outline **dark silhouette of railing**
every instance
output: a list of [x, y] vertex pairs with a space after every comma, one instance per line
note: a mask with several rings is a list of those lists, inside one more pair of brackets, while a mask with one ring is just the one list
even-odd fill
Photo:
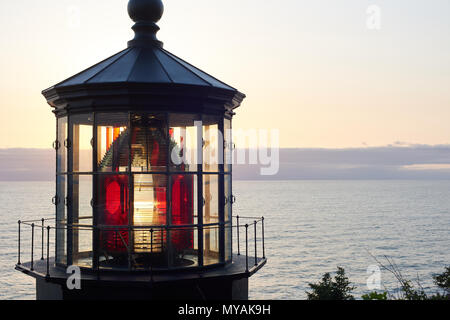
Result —
[[[153, 226], [97, 226], [76, 224], [61, 226], [55, 226], [56, 218], [22, 221], [18, 220], [18, 266], [22, 266], [21, 258], [23, 225], [31, 228], [31, 253], [30, 270], [34, 271], [35, 241], [36, 226], [41, 230], [41, 260], [46, 260], [46, 277], [50, 277], [50, 240], [51, 230], [63, 230], [67, 231], [68, 229], [82, 231], [82, 230], [115, 232], [120, 236], [121, 232], [146, 231], [150, 233], [150, 253], [154, 254], [154, 237], [155, 233], [160, 232], [168, 234], [173, 231], [177, 231], [197, 229], [198, 231], [211, 230], [222, 228], [226, 229], [230, 228], [237, 231], [231, 233], [235, 235], [231, 242], [237, 244], [237, 255], [241, 257], [241, 233], [244, 229], [245, 237], [245, 253], [246, 271], [248, 274], [251, 269], [249, 260], [251, 256], [249, 249], [249, 233], [253, 230], [254, 254], [254, 265], [257, 266], [261, 261], [266, 259], [265, 244], [265, 236], [264, 217], [258, 218], [250, 217], [236, 216], [236, 225], [234, 226], [223, 223], [215, 223], [199, 225]], [[130, 272], [132, 269], [132, 250], [130, 245], [121, 237], [127, 252], [128, 263]], [[99, 254], [96, 254], [96, 271], [100, 272]], [[262, 256], [258, 259], [258, 244], [259, 238], [261, 244]], [[153, 264], [152, 262], [147, 270], [153, 273]], [[78, 220], [90, 219], [93, 217], [82, 217]], [[260, 237], [258, 235], [258, 226], [261, 226], [260, 231]], [[48, 223], [53, 221], [53, 226]], [[46, 251], [46, 257], [44, 257], [44, 251]], [[45, 242], [45, 232], [47, 241]], [[243, 225], [242, 221], [246, 222]], [[58, 225], [62, 224], [59, 221]]]

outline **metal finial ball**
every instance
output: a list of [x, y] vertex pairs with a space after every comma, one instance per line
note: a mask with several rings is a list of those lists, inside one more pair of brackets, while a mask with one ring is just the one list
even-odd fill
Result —
[[160, 20], [163, 14], [164, 10], [164, 6], [161, 0], [130, 0], [128, 4], [128, 12], [131, 19], [135, 22], [147, 21], [156, 23]]

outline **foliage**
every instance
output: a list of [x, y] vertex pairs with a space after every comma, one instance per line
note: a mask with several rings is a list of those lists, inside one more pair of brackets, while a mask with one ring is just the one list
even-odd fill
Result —
[[[441, 291], [433, 295], [428, 295], [420, 284], [420, 280], [418, 277], [415, 284], [411, 281], [404, 278], [399, 269], [393, 262], [386, 257], [387, 261], [389, 262], [389, 266], [385, 266], [380, 263], [381, 267], [389, 271], [395, 276], [399, 283], [399, 291], [393, 295], [388, 291], [380, 293], [374, 292], [361, 296], [363, 300], [441, 300], [450, 300], [450, 266], [446, 267], [445, 271], [441, 274], [433, 276], [434, 282], [438, 289]], [[354, 297], [350, 294], [355, 288], [346, 276], [343, 268], [339, 267], [334, 280], [329, 273], [325, 273], [319, 283], [309, 285], [313, 292], [307, 292], [308, 300], [354, 300]]]
[[379, 261], [376, 257], [372, 256], [378, 263], [382, 268], [390, 272], [394, 275], [398, 282], [400, 286], [398, 292], [394, 294], [388, 293], [390, 300], [427, 300], [427, 296], [425, 292], [420, 284], [420, 280], [417, 279], [418, 288], [417, 289], [411, 281], [404, 278], [400, 270], [395, 263], [386, 256], [385, 257], [389, 265], [385, 265]]
[[447, 266], [445, 272], [439, 275], [436, 275], [432, 278], [434, 278], [434, 282], [438, 287], [444, 291], [447, 296], [449, 296], [450, 294], [450, 266]]
[[316, 284], [308, 284], [312, 291], [311, 293], [307, 292], [308, 300], [354, 300], [354, 297], [350, 293], [356, 288], [350, 285], [351, 284], [348, 278], [346, 277], [344, 268], [338, 267], [338, 269], [334, 281], [329, 273], [325, 273], [322, 278], [320, 282]]
[[388, 292], [379, 293], [377, 292], [372, 292], [370, 293], [362, 296], [363, 301], [364, 300], [388, 300]]
[[418, 284], [419, 288], [415, 288], [411, 281], [402, 279], [398, 281], [400, 282], [401, 286], [401, 292], [399, 297], [398, 300], [410, 300], [414, 301], [419, 300], [428, 300], [428, 296], [420, 285], [420, 283], [418, 280]]

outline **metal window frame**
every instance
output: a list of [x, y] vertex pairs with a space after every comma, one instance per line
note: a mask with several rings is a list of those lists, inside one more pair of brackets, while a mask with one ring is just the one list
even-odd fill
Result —
[[[127, 171], [115, 172], [99, 172], [97, 163], [99, 140], [98, 142], [99, 114], [127, 114], [128, 122], [128, 130], [132, 131], [132, 115], [137, 113], [160, 114], [165, 116], [166, 123], [165, 130], [166, 137], [170, 140], [170, 120], [172, 115], [177, 114], [194, 115], [194, 121], [203, 121], [205, 114], [186, 112], [137, 111], [132, 110], [120, 112], [116, 110], [109, 112], [103, 110], [98, 112], [93, 111], [78, 113], [93, 117], [92, 131], [92, 172], [73, 172], [74, 156], [74, 151], [70, 144], [73, 139], [73, 123], [72, 118], [75, 114], [69, 113], [57, 118], [56, 127], [57, 142], [60, 134], [60, 119], [66, 118], [66, 136], [69, 143], [66, 153], [65, 166], [67, 172], [58, 172], [58, 165], [56, 169], [56, 184], [58, 196], [58, 176], [64, 176], [66, 180], [65, 192], [68, 198], [66, 212], [68, 225], [73, 225], [73, 205], [72, 200], [74, 176], [92, 175], [92, 223], [94, 228], [92, 235], [92, 266], [93, 270], [99, 270], [100, 246], [99, 222], [98, 217], [98, 177], [102, 175], [127, 175], [129, 186], [129, 227], [133, 229], [133, 224], [131, 212], [133, 212], [133, 187], [134, 175], [139, 174], [149, 175], [158, 174], [167, 176], [167, 186], [166, 199], [167, 203], [166, 216], [166, 227], [172, 227], [172, 192], [171, 187], [172, 177], [179, 174], [188, 175], [193, 175], [197, 177], [197, 236], [198, 268], [204, 267], [204, 223], [203, 218], [204, 200], [203, 189], [203, 175], [216, 175], [218, 179], [218, 190], [219, 235], [219, 265], [232, 262], [232, 246], [231, 249], [231, 260], [228, 260], [226, 254], [228, 243], [225, 243], [226, 238], [225, 234], [228, 224], [232, 230], [233, 220], [226, 222], [225, 215], [229, 213], [225, 211], [226, 202], [225, 197], [225, 178], [230, 175], [230, 187], [232, 191], [232, 165], [229, 172], [225, 172], [226, 152], [222, 152], [222, 161], [218, 165], [218, 171], [212, 172], [203, 172], [203, 126], [197, 128], [197, 158], [200, 162], [197, 166], [197, 171], [171, 171], [170, 160], [170, 146], [167, 150], [168, 156], [165, 171], [132, 172], [132, 134], [129, 135], [128, 148], [128, 162]], [[71, 265], [73, 261], [73, 232], [72, 227], [68, 227], [66, 237], [66, 265]], [[214, 115], [219, 119], [218, 126], [222, 136], [222, 141], [217, 141], [218, 147], [225, 146], [224, 120], [230, 120], [230, 128], [232, 124], [232, 117]], [[166, 245], [169, 250], [167, 258], [171, 258], [170, 232], [167, 232]], [[58, 259], [58, 232], [55, 232], [55, 255]], [[173, 265], [169, 259], [167, 263], [169, 270]], [[58, 164], [58, 150], [56, 150], [56, 161]], [[132, 231], [128, 240], [132, 242]], [[64, 141], [60, 147], [66, 148]], [[56, 207], [56, 216], [58, 213], [58, 207]], [[61, 204], [65, 206], [63, 198]], [[231, 229], [230, 236], [233, 235]], [[232, 213], [232, 204], [230, 204]]]
[[225, 191], [224, 180], [225, 182], [224, 169], [225, 156], [224, 149], [224, 118], [222, 117], [219, 122], [219, 132], [221, 132], [222, 141], [220, 144], [219, 138], [217, 142], [218, 144], [217, 149], [220, 153], [222, 159], [219, 159], [219, 172], [221, 173], [219, 176], [218, 196], [219, 212], [219, 220], [220, 224], [219, 235], [219, 263], [226, 263], [225, 250], [226, 245], [225, 240]]
[[[67, 172], [68, 160], [68, 150], [65, 151], [65, 157], [60, 157], [60, 149], [66, 148], [66, 140], [68, 139], [69, 117], [66, 113], [56, 119], [56, 139], [58, 148], [56, 150], [56, 195], [57, 199], [56, 208], [56, 226], [58, 226], [58, 216], [60, 209], [65, 210], [63, 215], [66, 219], [66, 224], [68, 219], [68, 209], [66, 204], [66, 200], [68, 193], [68, 184], [69, 184]], [[63, 250], [63, 257], [59, 256], [60, 245], [64, 246], [67, 245], [67, 235], [58, 228], [55, 233], [55, 264], [67, 264], [68, 251], [66, 246], [65, 259]], [[60, 141], [60, 127], [65, 122], [65, 130], [64, 141]], [[60, 176], [64, 178], [64, 195], [60, 195], [61, 187], [61, 180]], [[59, 171], [58, 164], [61, 166], [63, 162], [65, 170]], [[62, 233], [64, 237], [61, 244], [59, 237]]]

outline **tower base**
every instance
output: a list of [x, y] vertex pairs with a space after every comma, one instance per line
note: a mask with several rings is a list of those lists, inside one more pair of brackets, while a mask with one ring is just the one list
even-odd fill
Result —
[[245, 257], [239, 256], [234, 259], [233, 263], [220, 267], [210, 269], [153, 273], [147, 272], [102, 272], [82, 271], [80, 277], [80, 289], [70, 289], [67, 284], [69, 276], [64, 268], [54, 266], [54, 260], [48, 262], [51, 266], [47, 271], [47, 260], [42, 260], [34, 263], [32, 268], [30, 263], [16, 264], [16, 269], [36, 279], [36, 300], [115, 300], [196, 301], [248, 300], [249, 290], [249, 278], [265, 265], [266, 259], [254, 259], [255, 264], [247, 269], [248, 262]]
[[171, 300], [190, 301], [209, 301], [232, 300], [248, 300], [248, 277], [238, 280], [209, 279], [188, 283], [156, 284], [145, 287], [140, 286], [136, 287], [129, 285], [124, 286], [118, 285], [96, 285], [93, 283], [81, 286], [81, 290], [69, 290], [66, 285], [56, 284], [48, 282], [44, 279], [36, 279], [36, 300], [144, 300], [167, 301]]

